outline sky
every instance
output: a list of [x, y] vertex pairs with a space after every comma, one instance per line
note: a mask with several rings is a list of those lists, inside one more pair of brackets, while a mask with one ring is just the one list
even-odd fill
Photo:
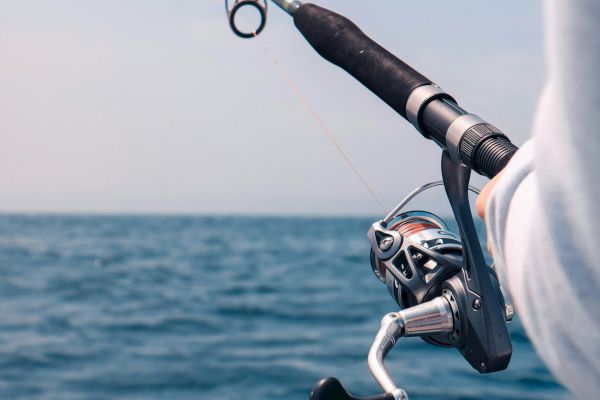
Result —
[[[141, 1], [120, 0], [82, 1], [0, 0], [0, 212], [259, 214], [292, 215], [376, 215], [382, 212], [292, 89], [283, 74], [295, 84], [388, 210], [419, 184], [439, 179], [440, 148], [421, 137], [407, 122], [345, 72], [320, 58], [295, 28], [289, 16], [270, 4], [267, 26], [258, 39], [239, 39], [229, 31], [222, 2], [217, 0]], [[528, 139], [536, 102], [545, 80], [541, 5], [536, 1], [509, 0], [479, 1], [383, 1], [330, 0], [317, 3], [349, 17], [375, 40], [455, 96], [461, 106], [493, 123], [519, 145]], [[423, 207], [437, 206], [443, 196], [442, 191], [423, 200]], [[473, 182], [480, 187], [486, 179], [474, 178]]]

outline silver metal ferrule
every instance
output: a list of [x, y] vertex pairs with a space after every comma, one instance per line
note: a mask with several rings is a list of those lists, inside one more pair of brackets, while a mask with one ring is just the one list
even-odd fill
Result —
[[396, 343], [397, 339], [403, 336], [413, 336], [430, 335], [447, 332], [452, 332], [454, 328], [453, 312], [447, 299], [442, 296], [421, 304], [401, 311], [388, 314], [382, 319], [380, 328], [375, 338], [368, 355], [368, 366], [374, 377], [386, 393], [391, 393], [395, 400], [407, 400], [409, 395], [395, 384], [384, 364], [384, 358]]
[[295, 0], [272, 0], [273, 2], [285, 11], [291, 15], [294, 15], [297, 10], [299, 9], [302, 4], [302, 2]]
[[406, 113], [407, 119], [417, 130], [423, 134], [424, 131], [419, 122], [419, 114], [430, 99], [434, 97], [439, 97], [442, 95], [448, 95], [441, 88], [433, 84], [418, 86], [410, 94], [406, 104]]
[[448, 128], [446, 134], [446, 146], [449, 154], [453, 161], [457, 162], [461, 162], [459, 150], [460, 142], [465, 132], [475, 125], [486, 123], [479, 116], [471, 114], [466, 114], [459, 117], [452, 122]]

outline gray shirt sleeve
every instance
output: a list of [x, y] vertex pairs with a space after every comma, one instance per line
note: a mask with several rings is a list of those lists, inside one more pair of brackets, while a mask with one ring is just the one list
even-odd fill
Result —
[[533, 130], [533, 139], [526, 143], [510, 162], [492, 194], [487, 207], [489, 237], [498, 271], [504, 286], [508, 290], [530, 338], [542, 358], [556, 377], [578, 397], [588, 399], [597, 397], [600, 390], [600, 260], [599, 254], [600, 202], [600, 2], [595, 0], [547, 0], [545, 5], [546, 44], [548, 75], [547, 83], [539, 103]]

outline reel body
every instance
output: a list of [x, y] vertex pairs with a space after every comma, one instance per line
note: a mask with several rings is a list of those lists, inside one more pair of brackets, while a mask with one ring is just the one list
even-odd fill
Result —
[[[442, 283], [460, 271], [463, 263], [463, 251], [461, 239], [449, 230], [445, 223], [434, 214], [423, 211], [410, 211], [397, 215], [387, 224], [380, 222], [374, 223], [369, 231], [368, 236], [371, 246], [370, 260], [373, 271], [379, 280], [386, 284], [388, 290], [401, 309], [406, 309], [426, 302], [442, 294]], [[435, 345], [450, 346], [452, 338], [456, 339], [461, 327], [457, 325], [453, 332], [421, 337], [427, 342]], [[401, 241], [400, 246], [394, 246], [393, 242], [399, 237]]]
[[[431, 213], [423, 211], [410, 211], [398, 215], [385, 225], [380, 222], [373, 223], [368, 235], [371, 246], [371, 265], [375, 274], [379, 280], [385, 283], [390, 293], [402, 309], [416, 305], [428, 300], [442, 280], [459, 271], [462, 264], [462, 244], [458, 236], [449, 231], [445, 223], [438, 217]], [[393, 245], [398, 239], [400, 242], [398, 247]]]
[[[442, 346], [456, 347], [473, 367], [483, 373], [503, 370], [508, 364], [512, 350], [505, 320], [512, 318], [512, 308], [506, 306], [495, 271], [486, 264], [471, 213], [468, 197], [468, 191], [479, 193], [477, 189], [467, 186], [471, 169], [454, 161], [444, 152], [442, 158], [442, 169], [443, 181], [435, 182], [422, 186], [409, 194], [388, 216], [372, 225], [367, 235], [371, 246], [371, 266], [376, 277], [384, 283], [402, 310], [406, 311], [441, 297], [448, 301], [454, 323], [452, 329], [420, 336], [429, 343]], [[417, 195], [430, 188], [444, 185], [460, 232], [460, 237], [449, 231], [445, 223], [434, 214], [423, 211], [403, 211], [404, 207]]]
[[[434, 345], [457, 348], [470, 365], [481, 373], [500, 371], [507, 367], [512, 354], [512, 347], [506, 324], [512, 317], [512, 307], [506, 305], [494, 269], [486, 264], [471, 213], [467, 191], [479, 192], [468, 186], [471, 170], [466, 166], [451, 159], [447, 152], [442, 152], [442, 181], [425, 185], [410, 193], [388, 216], [372, 225], [367, 235], [371, 246], [371, 267], [377, 278], [385, 284], [402, 310], [385, 315], [368, 355], [369, 369], [385, 393], [361, 400], [406, 400], [408, 396], [404, 390], [397, 386], [385, 366], [384, 359], [401, 337], [419, 337]], [[414, 197], [428, 188], [444, 185], [461, 237], [449, 231], [445, 223], [434, 214], [422, 211], [402, 212], [403, 207]], [[311, 393], [311, 400], [360, 400], [352, 395], [334, 378], [327, 378], [317, 383]]]

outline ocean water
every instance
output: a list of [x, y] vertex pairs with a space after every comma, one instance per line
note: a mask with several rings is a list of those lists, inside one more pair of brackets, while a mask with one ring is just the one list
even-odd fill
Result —
[[[0, 215], [0, 399], [306, 399], [313, 384], [322, 377], [337, 376], [354, 395], [372, 395], [381, 391], [367, 369], [366, 356], [382, 315], [397, 308], [384, 287], [372, 274], [368, 259], [369, 249], [365, 234], [372, 220], [341, 218], [144, 217], [140, 216], [20, 216]], [[552, 399], [569, 398], [538, 358], [517, 320], [511, 324], [514, 352], [510, 368], [500, 373], [481, 375], [469, 367], [456, 350], [436, 348], [414, 338], [401, 340], [388, 357], [388, 365], [397, 381], [415, 399]]]

